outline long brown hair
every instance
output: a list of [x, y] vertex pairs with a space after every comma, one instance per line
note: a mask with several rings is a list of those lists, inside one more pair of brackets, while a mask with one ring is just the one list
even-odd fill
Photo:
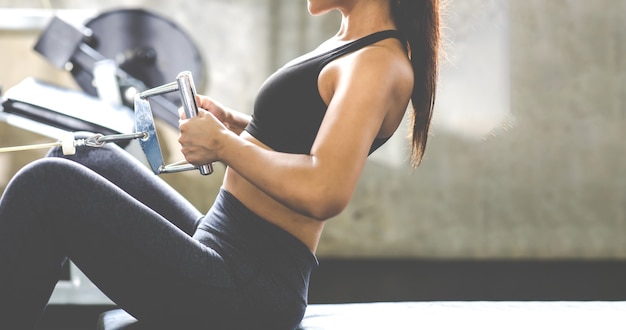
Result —
[[414, 73], [414, 84], [411, 98], [412, 110], [411, 114], [412, 120], [411, 138], [412, 142], [411, 155], [411, 165], [417, 167], [422, 161], [425, 151], [435, 100], [437, 83], [440, 40], [440, 0], [390, 0], [392, 14], [398, 30], [403, 33], [407, 40], [409, 54]]

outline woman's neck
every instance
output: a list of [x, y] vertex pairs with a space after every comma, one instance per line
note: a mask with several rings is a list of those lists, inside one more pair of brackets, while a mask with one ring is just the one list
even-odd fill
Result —
[[389, 5], [389, 1], [356, 1], [352, 7], [339, 9], [342, 15], [342, 19], [340, 28], [334, 38], [340, 41], [352, 41], [375, 32], [383, 30], [396, 29], [395, 24], [391, 15], [391, 10]]

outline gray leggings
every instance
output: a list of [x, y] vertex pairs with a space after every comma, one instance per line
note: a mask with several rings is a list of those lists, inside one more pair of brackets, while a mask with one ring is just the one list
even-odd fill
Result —
[[0, 329], [32, 329], [41, 314], [60, 275], [63, 263], [69, 258], [111, 299], [141, 321], [161, 326], [186, 324], [188, 328], [217, 329], [293, 329], [299, 324], [306, 307], [310, 271], [317, 266], [317, 260], [306, 246], [289, 234], [252, 213], [232, 195], [222, 189], [209, 213], [205, 217], [168, 185], [116, 145], [99, 149], [79, 148], [76, 156], [63, 158], [59, 149], [53, 149], [48, 157], [31, 163], [17, 173], [8, 185], [0, 202]]

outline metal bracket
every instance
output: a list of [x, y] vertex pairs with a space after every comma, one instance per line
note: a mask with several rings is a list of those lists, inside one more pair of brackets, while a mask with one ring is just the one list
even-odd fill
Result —
[[179, 74], [174, 82], [150, 89], [142, 92], [135, 95], [134, 103], [135, 115], [135, 132], [145, 132], [144, 138], [138, 140], [145, 154], [151, 168], [155, 174], [182, 172], [194, 169], [199, 169], [202, 175], [208, 175], [213, 172], [213, 168], [211, 164], [201, 166], [197, 167], [191, 164], [182, 164], [177, 163], [168, 165], [164, 164], [163, 156], [158, 139], [150, 104], [148, 99], [153, 96], [174, 92], [178, 91], [187, 118], [196, 117], [198, 110], [195, 97], [196, 93], [191, 72], [185, 71]]

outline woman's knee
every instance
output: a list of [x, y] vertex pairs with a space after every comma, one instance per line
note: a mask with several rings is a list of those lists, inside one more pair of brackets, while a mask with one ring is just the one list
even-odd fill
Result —
[[76, 183], [75, 179], [84, 171], [84, 167], [71, 161], [60, 158], [43, 158], [34, 161], [26, 165], [15, 174], [6, 189], [11, 189], [12, 186], [18, 186], [24, 189], [32, 189], [33, 192], [37, 190], [47, 189], [54, 187], [66, 186], [67, 183]]
[[125, 166], [135, 166], [129, 158], [130, 157], [125, 150], [114, 144], [106, 144], [100, 147], [93, 147], [83, 146], [77, 147], [76, 153], [73, 155], [63, 155], [62, 149], [59, 147], [55, 147], [50, 150], [47, 155], [48, 158], [64, 158], [80, 164], [93, 170], [103, 175], [109, 172], [111, 168], [122, 168]]

